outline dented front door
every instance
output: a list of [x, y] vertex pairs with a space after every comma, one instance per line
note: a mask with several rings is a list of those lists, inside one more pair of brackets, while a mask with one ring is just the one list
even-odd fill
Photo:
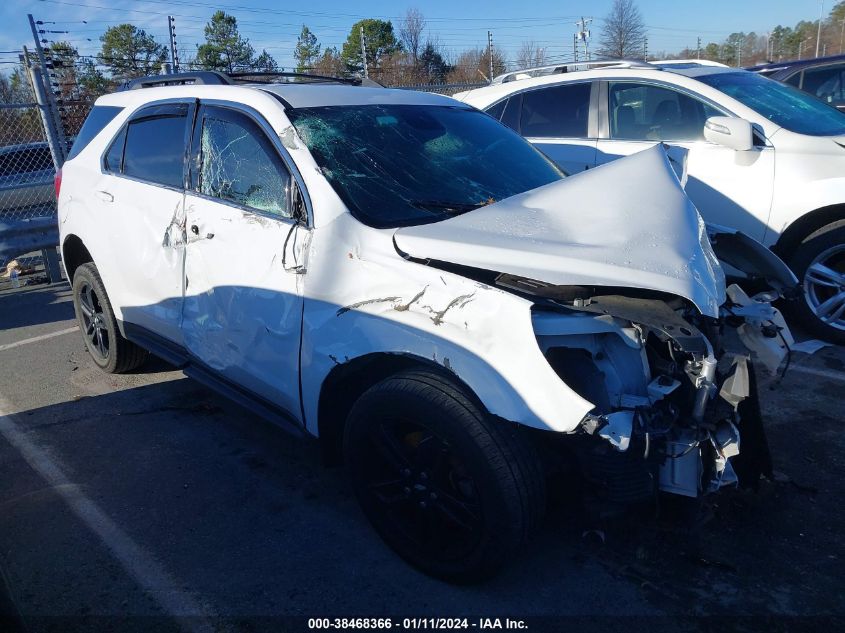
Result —
[[216, 106], [202, 106], [198, 117], [192, 142], [191, 185], [186, 196], [186, 217], [187, 235], [183, 329], [185, 344], [193, 356], [223, 377], [280, 406], [299, 417], [298, 363], [302, 309], [302, 268], [293, 263], [291, 245], [302, 240], [305, 231], [291, 218], [291, 188], [293, 181], [270, 136], [266, 123], [238, 109]]

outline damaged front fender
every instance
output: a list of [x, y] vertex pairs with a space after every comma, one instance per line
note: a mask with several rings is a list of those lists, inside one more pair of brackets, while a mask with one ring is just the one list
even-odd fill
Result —
[[395, 252], [389, 232], [372, 229], [366, 231], [367, 249], [349, 241], [354, 218], [344, 216], [314, 234], [305, 302], [301, 368], [303, 403], [308, 431], [317, 432], [320, 387], [334, 367], [371, 354], [401, 354], [438, 363], [468, 386], [491, 414], [535, 428], [571, 433], [595, 405], [561, 381], [544, 357], [536, 341], [532, 317], [532, 302], [490, 285], [450, 272], [406, 261]]

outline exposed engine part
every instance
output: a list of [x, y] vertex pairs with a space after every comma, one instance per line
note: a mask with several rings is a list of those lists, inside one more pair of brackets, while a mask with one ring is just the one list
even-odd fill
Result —
[[794, 342], [793, 338], [780, 312], [772, 307], [767, 293], [750, 297], [738, 286], [734, 284], [727, 288], [726, 293], [732, 305], [728, 309], [732, 316], [742, 317], [743, 321], [737, 328], [737, 333], [744, 346], [754, 355], [755, 359], [771, 373], [775, 373]]
[[733, 406], [735, 410], [741, 402], [748, 398], [751, 392], [748, 361], [748, 356], [734, 356], [728, 376], [723, 383], [719, 394], [721, 398]]
[[[658, 298], [608, 295], [575, 297], [588, 289], [576, 287], [569, 292], [534, 287], [534, 292], [547, 293], [572, 301], [560, 309], [574, 311], [568, 314], [540, 312], [536, 324], [537, 339], [553, 368], [571, 388], [597, 405], [583, 420], [580, 430], [587, 436], [578, 445], [590, 455], [580, 458], [590, 470], [591, 480], [600, 481], [604, 489], [621, 484], [620, 491], [604, 491], [612, 497], [625, 497], [631, 491], [614, 476], [620, 464], [603, 453], [604, 459], [594, 460], [593, 445], [600, 444], [621, 456], [640, 462], [644, 471], [652, 473], [658, 489], [692, 498], [750, 477], [751, 485], [771, 468], [759, 415], [746, 420], [741, 413], [756, 406], [756, 393], [751, 374], [747, 347], [744, 354], [726, 350], [725, 345], [740, 341], [743, 327], [762, 339], [769, 340], [781, 315], [767, 303], [771, 298], [762, 294], [751, 299], [737, 287], [731, 289], [731, 298], [721, 319], [704, 318], [681, 303], [670, 304]], [[740, 458], [740, 432], [743, 438], [743, 452]], [[608, 474], [600, 471], [605, 465], [612, 469]], [[725, 329], [733, 338], [725, 338]]]
[[647, 389], [650, 401], [653, 404], [667, 397], [681, 385], [680, 381], [665, 375], [660, 375], [649, 384]]
[[605, 415], [604, 419], [606, 423], [603, 427], [599, 429], [599, 436], [607, 440], [615, 448], [621, 452], [628, 450], [633, 429], [633, 424], [635, 412], [631, 410], [624, 410]]
[[703, 471], [699, 438], [693, 429], [679, 429], [673, 433], [671, 437], [666, 439], [665, 446], [666, 458], [659, 471], [659, 482], [661, 490], [690, 497], [698, 497], [699, 493]]
[[592, 438], [580, 438], [578, 450], [576, 451], [581, 471], [588, 485], [592, 497], [610, 504], [622, 506], [651, 499], [656, 491], [656, 465], [654, 460], [643, 460], [644, 447], [642, 441], [638, 441], [630, 450], [623, 452], [616, 451], [604, 441], [596, 441]]

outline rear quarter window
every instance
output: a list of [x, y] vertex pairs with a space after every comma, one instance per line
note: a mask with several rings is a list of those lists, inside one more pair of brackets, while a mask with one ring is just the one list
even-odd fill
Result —
[[504, 111], [505, 107], [507, 103], [507, 98], [490, 107], [485, 110], [485, 112], [494, 118], [500, 120]]
[[102, 130], [109, 123], [120, 113], [123, 108], [114, 106], [94, 106], [85, 121], [79, 133], [74, 141], [67, 159], [69, 160], [77, 156]]
[[144, 112], [149, 114], [129, 121], [126, 131], [125, 146], [123, 152], [122, 173], [127, 176], [176, 188], [182, 188], [184, 179], [185, 139], [187, 120], [187, 106], [163, 106], [150, 108]]

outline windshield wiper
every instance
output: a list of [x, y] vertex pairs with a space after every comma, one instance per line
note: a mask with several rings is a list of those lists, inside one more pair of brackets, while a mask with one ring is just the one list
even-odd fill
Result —
[[410, 205], [424, 210], [434, 210], [452, 214], [459, 214], [474, 210], [489, 204], [488, 202], [472, 203], [467, 203], [433, 200], [414, 200], [409, 202]]

